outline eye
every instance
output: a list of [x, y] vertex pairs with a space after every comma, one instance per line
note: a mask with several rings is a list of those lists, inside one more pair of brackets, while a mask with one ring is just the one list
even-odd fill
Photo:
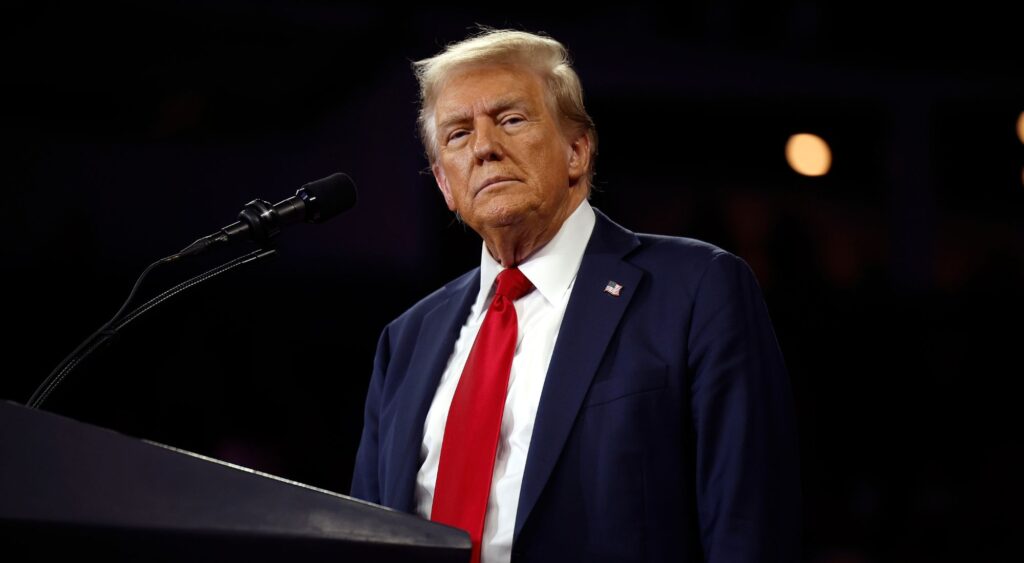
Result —
[[502, 125], [515, 125], [523, 122], [526, 120], [521, 116], [517, 115], [514, 115], [503, 118], [501, 122]]
[[450, 143], [459, 139], [463, 137], [468, 134], [468, 131], [464, 129], [458, 129], [453, 131], [449, 134], [447, 138], [447, 142]]

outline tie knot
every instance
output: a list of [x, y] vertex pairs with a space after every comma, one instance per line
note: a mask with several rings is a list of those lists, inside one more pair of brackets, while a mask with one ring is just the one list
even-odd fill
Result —
[[525, 295], [535, 288], [534, 286], [518, 268], [513, 267], [504, 270], [499, 273], [496, 280], [497, 287], [495, 291], [496, 295], [500, 295], [514, 301]]

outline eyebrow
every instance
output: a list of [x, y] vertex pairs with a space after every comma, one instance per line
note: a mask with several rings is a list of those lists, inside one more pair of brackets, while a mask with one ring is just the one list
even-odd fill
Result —
[[[487, 106], [486, 111], [487, 115], [492, 115], [500, 113], [511, 108], [527, 106], [526, 100], [520, 96], [508, 96], [499, 98]], [[441, 132], [455, 124], [467, 121], [471, 118], [472, 112], [463, 110], [455, 113], [442, 120], [438, 125], [437, 130]]]

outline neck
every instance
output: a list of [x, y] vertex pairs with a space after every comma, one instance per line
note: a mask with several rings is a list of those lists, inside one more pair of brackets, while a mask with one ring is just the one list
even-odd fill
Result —
[[550, 241], [558, 231], [558, 227], [534, 233], [517, 232], [513, 229], [505, 228], [489, 234], [484, 240], [485, 246], [492, 257], [504, 267], [513, 267], [522, 263]]
[[505, 268], [517, 266], [526, 260], [553, 239], [569, 216], [577, 209], [582, 199], [573, 204], [565, 207], [550, 221], [546, 221], [539, 225], [532, 224], [528, 221], [485, 230], [480, 233], [484, 241], [485, 246], [492, 257]]

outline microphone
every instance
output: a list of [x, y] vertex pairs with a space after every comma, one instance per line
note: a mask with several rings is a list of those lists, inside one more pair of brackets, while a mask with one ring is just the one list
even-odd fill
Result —
[[[60, 363], [34, 391], [27, 404], [30, 408], [38, 408], [77, 365], [116, 334], [122, 328], [157, 305], [188, 289], [242, 265], [274, 255], [276, 250], [266, 248], [270, 239], [278, 234], [282, 228], [298, 222], [321, 223], [353, 207], [356, 202], [356, 188], [351, 178], [344, 173], [337, 173], [303, 185], [296, 191], [296, 195], [273, 205], [258, 199], [248, 203], [239, 215], [239, 220], [210, 235], [196, 241], [178, 253], [159, 260], [145, 269], [136, 282], [127, 299], [112, 319], [103, 325]], [[237, 258], [181, 283], [153, 298], [127, 315], [122, 317], [148, 273], [160, 265], [201, 252], [214, 244], [230, 242], [242, 238], [249, 238], [259, 243], [263, 248]]]
[[238, 216], [239, 220], [210, 235], [196, 241], [178, 253], [178, 258], [199, 253], [216, 243], [226, 243], [241, 239], [250, 239], [264, 246], [285, 227], [299, 222], [322, 223], [353, 207], [357, 200], [356, 188], [352, 179], [344, 173], [334, 173], [329, 176], [305, 184], [296, 191], [296, 195], [273, 205], [264, 200], [256, 199], [247, 204]]

